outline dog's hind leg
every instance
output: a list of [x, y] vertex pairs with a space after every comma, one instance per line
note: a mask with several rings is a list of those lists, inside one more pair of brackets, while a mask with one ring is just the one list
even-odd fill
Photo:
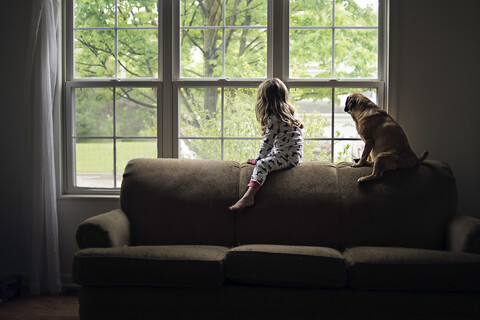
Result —
[[392, 170], [397, 168], [397, 162], [395, 158], [395, 155], [390, 152], [383, 152], [379, 153], [375, 159], [372, 172], [369, 176], [365, 176], [358, 179], [357, 182], [360, 183], [380, 179], [385, 171]]

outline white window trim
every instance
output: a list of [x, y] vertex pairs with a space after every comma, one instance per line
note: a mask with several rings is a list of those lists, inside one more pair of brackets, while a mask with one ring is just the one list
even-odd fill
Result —
[[[105, 189], [74, 187], [74, 157], [72, 134], [73, 127], [72, 102], [72, 88], [89, 87], [156, 87], [158, 104], [157, 115], [157, 155], [162, 158], [178, 158], [179, 130], [178, 88], [191, 86], [240, 87], [256, 87], [265, 79], [180, 79], [179, 74], [180, 54], [179, 50], [180, 0], [159, 0], [159, 50], [158, 79], [134, 79], [130, 80], [108, 79], [74, 79], [73, 56], [74, 41], [73, 28], [73, 0], [67, 0], [64, 9], [64, 77], [65, 81], [64, 94], [65, 99], [59, 133], [61, 147], [56, 150], [61, 150], [62, 168], [60, 183], [63, 195], [111, 196], [119, 194], [119, 188]], [[377, 88], [377, 103], [395, 117], [394, 98], [394, 91], [389, 91], [388, 82], [396, 69], [389, 67], [390, 0], [380, 0], [378, 31], [378, 79], [365, 80], [309, 79], [299, 79], [289, 78], [289, 45], [289, 0], [268, 0], [268, 18], [267, 77], [277, 77], [283, 80], [288, 87], [303, 88], [311, 87], [320, 88], [351, 88]], [[332, 137], [330, 140], [355, 140], [350, 138], [340, 139]], [[275, 33], [274, 30], [283, 30]]]

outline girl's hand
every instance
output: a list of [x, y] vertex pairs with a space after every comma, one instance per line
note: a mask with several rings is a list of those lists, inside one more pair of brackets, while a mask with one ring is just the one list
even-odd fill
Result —
[[248, 164], [252, 164], [255, 165], [257, 161], [255, 160], [257, 159], [248, 159], [247, 162]]

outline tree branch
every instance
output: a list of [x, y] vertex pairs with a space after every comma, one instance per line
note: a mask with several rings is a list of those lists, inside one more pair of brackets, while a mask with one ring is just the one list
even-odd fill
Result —
[[132, 75], [137, 77], [141, 77], [140, 75], [135, 73], [132, 71], [131, 71], [127, 68], [126, 67], [119, 59], [118, 62], [126, 71]]
[[[91, 43], [86, 42], [79, 38], [74, 38], [78, 41], [84, 45], [90, 48], [91, 49], [95, 49], [95, 50], [107, 53], [113, 56], [114, 55], [113, 52], [105, 50], [106, 49], [99, 48], [90, 44]], [[104, 43], [107, 47], [109, 49], [110, 49], [108, 45], [106, 43], [102, 42], [100, 43]], [[92, 51], [95, 55], [96, 57], [98, 54]]]
[[132, 102], [133, 102], [138, 105], [140, 105], [151, 109], [155, 109], [158, 107], [155, 105], [151, 105], [143, 102], [131, 97], [129, 93], [133, 90], [132, 89], [128, 91], [126, 89], [122, 88], [121, 87], [122, 92], [126, 97], [126, 98]]
[[[190, 114], [193, 114], [193, 110], [187, 98], [188, 97], [185, 97], [184, 93], [181, 89], [180, 91], [180, 97]], [[200, 126], [200, 122], [199, 124], [198, 120], [193, 117], [192, 116], [192, 121], [195, 127], [199, 128]], [[185, 91], [187, 95], [190, 95], [189, 90], [188, 88], [184, 88], [184, 92]]]

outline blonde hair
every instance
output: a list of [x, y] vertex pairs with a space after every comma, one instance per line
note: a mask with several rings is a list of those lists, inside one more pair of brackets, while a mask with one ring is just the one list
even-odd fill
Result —
[[296, 126], [300, 128], [304, 127], [303, 123], [295, 117], [295, 108], [289, 101], [288, 89], [284, 83], [279, 78], [272, 78], [261, 83], [258, 89], [256, 107], [255, 105], [256, 117], [261, 125], [262, 133], [265, 135], [267, 126], [267, 120], [269, 116], [274, 116], [281, 121], [292, 127]]

